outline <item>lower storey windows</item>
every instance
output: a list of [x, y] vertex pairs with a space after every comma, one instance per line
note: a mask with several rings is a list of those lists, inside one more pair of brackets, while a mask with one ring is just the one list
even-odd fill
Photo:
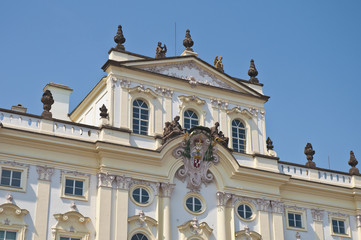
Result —
[[288, 213], [288, 222], [290, 227], [293, 227], [302, 228], [302, 216], [301, 214], [293, 213]]
[[147, 236], [141, 233], [136, 233], [138, 234], [133, 235], [131, 239], [132, 240], [148, 240]]
[[17, 236], [16, 232], [8, 231], [0, 230], [0, 240], [16, 240], [16, 234]]
[[76, 238], [64, 237], [60, 237], [60, 240], [82, 240], [80, 238]]

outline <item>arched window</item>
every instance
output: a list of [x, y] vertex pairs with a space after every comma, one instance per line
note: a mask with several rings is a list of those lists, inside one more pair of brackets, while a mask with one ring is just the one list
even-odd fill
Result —
[[190, 129], [195, 126], [198, 126], [199, 124], [199, 119], [196, 113], [190, 110], [186, 110], [184, 113], [184, 128], [186, 129]]
[[234, 151], [242, 153], [245, 153], [246, 147], [246, 133], [244, 124], [241, 121], [237, 120], [233, 120], [232, 123], [232, 142]]
[[139, 99], [135, 99], [133, 103], [133, 132], [139, 134], [146, 135], [148, 134], [148, 130], [149, 112], [148, 105], [143, 101]]
[[133, 235], [131, 239], [132, 240], [148, 240], [147, 236], [141, 233], [136, 233], [138, 234]]

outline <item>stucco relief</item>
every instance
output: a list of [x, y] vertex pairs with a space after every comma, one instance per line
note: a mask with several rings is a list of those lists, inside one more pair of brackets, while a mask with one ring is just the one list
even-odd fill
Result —
[[186, 222], [178, 227], [180, 234], [181, 232], [180, 239], [183, 240], [188, 239], [192, 239], [192, 237], [198, 237], [195, 239], [209, 239], [209, 238], [212, 233], [213, 229], [209, 227], [209, 225], [205, 222], [200, 223], [198, 219], [195, 216], [193, 219]]
[[43, 166], [37, 166], [37, 173], [39, 174], [39, 178], [38, 179], [40, 180], [51, 181], [51, 178], [54, 173], [54, 168]]
[[172, 98], [174, 91], [168, 88], [160, 87], [162, 86], [157, 86], [156, 88], [155, 86], [155, 91], [158, 95], [170, 98]]
[[[145, 68], [143, 70], [162, 74], [170, 76], [184, 79], [190, 81], [195, 81], [202, 84], [219, 87], [225, 89], [236, 90], [226, 83], [219, 79], [213, 74], [201, 68], [196, 64], [192, 62], [186, 62], [184, 63], [179, 63], [171, 64], [156, 66]], [[191, 76], [194, 79], [190, 79]]]
[[181, 143], [179, 147], [174, 150], [173, 155], [176, 158], [182, 158], [184, 165], [176, 172], [176, 177], [182, 181], [187, 180], [187, 187], [193, 191], [199, 191], [201, 187], [202, 183], [206, 185], [209, 183], [213, 182], [214, 178], [213, 174], [208, 170], [212, 164], [217, 164], [219, 160], [217, 154], [217, 148], [210, 134], [210, 129], [203, 127], [196, 127], [189, 133], [191, 134], [186, 134], [184, 139]]
[[258, 210], [260, 211], [264, 211], [268, 212], [270, 210], [270, 206], [271, 202], [270, 200], [262, 199], [258, 199], [256, 200], [257, 202]]
[[217, 197], [217, 206], [226, 206], [229, 200], [232, 199], [233, 195], [229, 193], [219, 192], [218, 191], [216, 195]]
[[311, 209], [311, 211], [312, 217], [314, 221], [323, 222], [324, 211], [319, 209]]
[[284, 203], [280, 201], [271, 201], [271, 204], [272, 208], [271, 208], [273, 213], [283, 213], [284, 211]]

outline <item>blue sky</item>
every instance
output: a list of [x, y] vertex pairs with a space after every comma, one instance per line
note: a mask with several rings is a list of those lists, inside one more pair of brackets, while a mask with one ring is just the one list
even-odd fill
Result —
[[266, 106], [267, 135], [273, 140], [275, 148], [281, 160], [303, 164], [307, 161], [303, 151], [307, 142], [311, 142], [316, 152], [314, 160], [319, 167], [328, 168], [328, 156], [333, 170], [348, 171], [349, 150], [353, 150], [357, 158], [361, 159], [361, 102], [359, 94], [361, 86], [361, 1], [357, 0], [320, 0], [224, 1], [69, 1], [0, 1], [0, 72], [1, 76], [0, 95], [0, 107], [9, 109], [13, 105], [20, 103], [27, 107], [29, 113], [38, 114], [42, 112], [41, 96], [43, 87], [50, 82], [65, 84], [74, 89], [71, 99], [71, 111], [105, 74], [100, 68], [106, 62], [108, 50], [115, 45], [113, 38], [119, 23], [123, 26], [126, 50], [149, 56], [155, 56], [155, 48], [158, 40], [168, 45], [168, 56], [175, 56], [175, 34], [174, 23], [177, 23], [176, 40], [177, 56], [183, 51], [182, 41], [187, 27], [190, 31], [195, 44], [193, 48], [203, 60], [212, 63], [215, 55], [222, 55], [225, 72], [233, 76], [248, 79], [247, 73], [250, 59], [254, 58], [259, 74], [258, 78], [264, 85], [264, 93], [271, 97]]

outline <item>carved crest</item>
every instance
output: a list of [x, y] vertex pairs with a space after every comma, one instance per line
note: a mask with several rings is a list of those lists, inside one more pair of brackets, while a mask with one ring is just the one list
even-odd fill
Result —
[[217, 150], [216, 143], [213, 139], [210, 133], [210, 129], [205, 127], [197, 126], [190, 130], [189, 134], [186, 134], [184, 140], [179, 147], [174, 150], [173, 155], [177, 158], [182, 157], [184, 165], [177, 171], [176, 175], [183, 183], [187, 178], [187, 188], [188, 188], [194, 191], [199, 191], [202, 183], [206, 184], [212, 182], [214, 177], [212, 173], [209, 172], [209, 169], [213, 162], [215, 165], [219, 160], [216, 154]]

